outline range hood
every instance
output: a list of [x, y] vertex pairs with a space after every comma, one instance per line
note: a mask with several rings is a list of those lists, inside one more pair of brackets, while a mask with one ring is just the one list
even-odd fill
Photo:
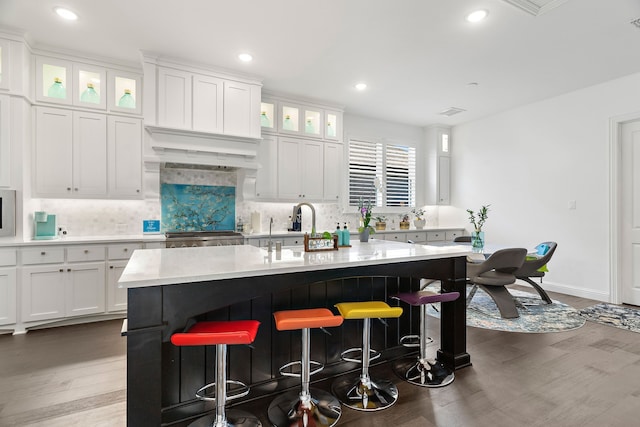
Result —
[[145, 186], [149, 189], [151, 195], [159, 195], [159, 174], [161, 167], [167, 168], [184, 168], [210, 170], [233, 172], [237, 174], [237, 195], [241, 199], [255, 199], [255, 183], [257, 170], [261, 168], [257, 155], [261, 138], [252, 138], [227, 135], [220, 135], [195, 131], [146, 125], [145, 130], [145, 151], [144, 155], [145, 173]]

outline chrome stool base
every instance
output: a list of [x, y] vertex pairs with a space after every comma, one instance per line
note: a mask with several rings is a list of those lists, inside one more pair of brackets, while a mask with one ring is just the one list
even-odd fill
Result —
[[250, 413], [238, 410], [232, 409], [226, 411], [226, 420], [217, 420], [216, 414], [212, 414], [198, 419], [194, 422], [188, 425], [188, 427], [261, 427], [262, 425], [259, 419]]
[[332, 392], [340, 401], [344, 405], [352, 409], [362, 411], [375, 411], [384, 409], [389, 407], [397, 401], [398, 395], [398, 389], [391, 381], [384, 379], [379, 379], [371, 378], [366, 385], [360, 376], [355, 378], [353, 377], [341, 378], [335, 381], [332, 385]]
[[418, 386], [434, 388], [446, 386], [453, 382], [455, 378], [453, 371], [446, 367], [440, 362], [436, 360], [422, 360], [414, 358], [405, 358], [394, 362], [393, 369], [398, 376], [410, 383]]
[[340, 402], [331, 394], [322, 390], [314, 389], [310, 389], [310, 399], [305, 406], [298, 391], [293, 391], [283, 394], [273, 400], [268, 409], [268, 418], [275, 427], [305, 427], [309, 426], [324, 427], [330, 427], [336, 424], [341, 415], [341, 411]]

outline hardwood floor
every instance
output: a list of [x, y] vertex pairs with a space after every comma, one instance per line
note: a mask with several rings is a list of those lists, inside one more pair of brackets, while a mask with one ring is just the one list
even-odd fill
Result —
[[[338, 426], [400, 426], [413, 427], [446, 426], [532, 426], [622, 426], [637, 425], [640, 411], [640, 334], [588, 322], [582, 328], [570, 332], [539, 334], [523, 334], [468, 328], [468, 349], [474, 366], [456, 372], [456, 380], [448, 387], [433, 389], [419, 388], [399, 380], [387, 364], [373, 367], [372, 374], [392, 379], [399, 387], [399, 402], [388, 410], [372, 413], [363, 413], [344, 408]], [[18, 336], [0, 335], [0, 426], [84, 426], [124, 426], [126, 422], [126, 339], [120, 336], [121, 320], [41, 330]], [[239, 406], [258, 415], [267, 427], [266, 411], [271, 397]], [[551, 297], [579, 309], [594, 304], [591, 300], [555, 294]], [[437, 337], [438, 320], [430, 318], [431, 335]], [[328, 389], [329, 381], [312, 386]]]

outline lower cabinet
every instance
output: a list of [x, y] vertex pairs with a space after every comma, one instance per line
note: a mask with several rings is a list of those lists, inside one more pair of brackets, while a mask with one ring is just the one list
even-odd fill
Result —
[[77, 316], [100, 313], [105, 311], [105, 263], [66, 264], [28, 267], [22, 268], [22, 322], [34, 321]]
[[16, 267], [12, 268], [0, 268], [0, 325], [5, 325], [14, 324], [16, 320]]
[[127, 309], [127, 288], [118, 288], [118, 281], [127, 264], [127, 261], [109, 261], [107, 271], [107, 305], [106, 312], [123, 311]]

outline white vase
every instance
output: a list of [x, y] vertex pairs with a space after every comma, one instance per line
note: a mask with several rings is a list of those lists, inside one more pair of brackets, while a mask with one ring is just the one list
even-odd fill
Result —
[[416, 228], [417, 229], [423, 229], [426, 224], [426, 220], [424, 219], [416, 219], [414, 220], [414, 224]]

